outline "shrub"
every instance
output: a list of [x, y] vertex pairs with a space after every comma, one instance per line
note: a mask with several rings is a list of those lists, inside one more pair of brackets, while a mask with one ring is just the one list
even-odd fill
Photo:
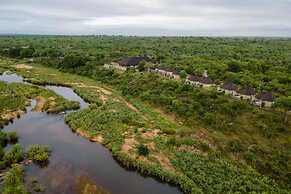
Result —
[[227, 147], [228, 151], [233, 152], [240, 152], [244, 150], [243, 144], [238, 140], [237, 139], [233, 139], [229, 141], [227, 145]]
[[149, 154], [149, 150], [147, 146], [142, 144], [141, 143], [138, 147], [138, 154], [142, 156], [147, 156]]
[[181, 78], [186, 78], [187, 76], [187, 72], [184, 70], [182, 70], [179, 75], [180, 75]]
[[44, 192], [46, 189], [46, 187], [39, 184], [35, 184], [33, 188], [34, 191], [39, 192]]
[[26, 149], [26, 151], [28, 158], [29, 158], [34, 161], [40, 162], [44, 162], [48, 160], [50, 154], [49, 147], [47, 146], [31, 145]]
[[8, 132], [7, 137], [8, 137], [8, 141], [11, 142], [17, 142], [18, 138], [17, 132], [15, 131], [10, 131], [12, 132]]
[[7, 137], [6, 133], [5, 133], [1, 131], [0, 132], [0, 146], [4, 147], [5, 145], [6, 147], [7, 141]]
[[22, 161], [23, 159], [23, 151], [22, 147], [18, 144], [16, 144], [7, 152], [6, 152], [3, 158], [3, 162], [4, 161], [6, 165], [18, 163]]
[[92, 109], [97, 109], [98, 107], [98, 105], [94, 103], [93, 104], [89, 104], [89, 108]]
[[5, 153], [2, 146], [1, 148], [0, 146], [0, 160], [1, 160]]
[[24, 194], [28, 194], [28, 192], [24, 185], [23, 186], [24, 176], [24, 170], [23, 166], [19, 165], [14, 165], [7, 174], [4, 179], [3, 191], [1, 192], [4, 194]]

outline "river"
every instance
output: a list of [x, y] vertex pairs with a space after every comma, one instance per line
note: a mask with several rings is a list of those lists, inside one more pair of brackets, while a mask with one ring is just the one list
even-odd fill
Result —
[[[27, 108], [27, 113], [21, 116], [20, 119], [15, 119], [13, 123], [4, 127], [4, 131], [16, 130], [19, 137], [19, 142], [24, 149], [31, 144], [49, 145], [52, 152], [50, 157], [49, 162], [46, 166], [39, 166], [32, 164], [25, 166], [26, 172], [26, 181], [28, 185], [31, 181], [31, 179], [35, 177], [39, 179], [40, 183], [46, 187], [45, 193], [62, 193], [71, 194], [76, 193], [76, 184], [80, 177], [88, 177], [93, 180], [95, 184], [112, 194], [143, 194], [147, 193], [160, 194], [176, 194], [181, 192], [178, 188], [159, 181], [154, 178], [142, 175], [135, 170], [131, 170], [120, 166], [116, 160], [112, 156], [109, 150], [102, 145], [96, 142], [91, 142], [75, 133], [65, 124], [63, 115], [59, 114], [49, 114], [41, 112], [33, 112], [29, 111], [35, 106], [35, 101], [32, 101], [31, 106]], [[85, 108], [89, 105], [70, 88], [53, 86], [45, 86], [70, 100], [76, 100], [80, 102], [81, 108]], [[15, 74], [11, 75], [3, 74], [0, 79], [9, 83], [16, 82], [22, 82], [23, 79]], [[10, 144], [5, 150], [9, 149], [11, 146]]]

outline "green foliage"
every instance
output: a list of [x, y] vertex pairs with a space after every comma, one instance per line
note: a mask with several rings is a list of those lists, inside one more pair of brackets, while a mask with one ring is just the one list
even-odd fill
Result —
[[7, 134], [2, 131], [0, 131], [0, 146], [2, 147], [6, 146], [7, 142]]
[[193, 182], [200, 186], [200, 187], [204, 193], [223, 193], [227, 191], [229, 193], [262, 193], [266, 192], [275, 193], [289, 193], [285, 190], [280, 189], [276, 183], [272, 180], [266, 177], [260, 175], [252, 170], [246, 170], [238, 167], [222, 159], [218, 159], [217, 157], [213, 156], [207, 157], [203, 157], [197, 154], [192, 154], [184, 152], [179, 152], [181, 153], [177, 153], [177, 159], [173, 161], [174, 165], [181, 168]]
[[[47, 112], [60, 112], [66, 110], [77, 109], [80, 107], [79, 102], [75, 101], [70, 101], [61, 96], [57, 94], [53, 91], [45, 88], [33, 85], [28, 85], [20, 83], [5, 84], [2, 82], [0, 82], [0, 89], [2, 92], [0, 95], [0, 114], [5, 114], [18, 111], [20, 110], [25, 111], [26, 107], [25, 106], [30, 98], [37, 98], [38, 96], [42, 96], [47, 99], [46, 103], [44, 105], [43, 110]], [[5, 120], [0, 117], [0, 127], [4, 125], [8, 124], [9, 120]], [[54, 106], [50, 105], [51, 100], [47, 100], [51, 97], [55, 98], [54, 99]], [[9, 110], [9, 112], [5, 112], [5, 110]]]
[[183, 71], [180, 71], [179, 76], [183, 79], [187, 77], [187, 72], [185, 70], [181, 70]]
[[15, 131], [11, 131], [7, 133], [7, 138], [9, 142], [17, 142], [18, 138], [17, 132]]
[[146, 67], [146, 61], [141, 61], [137, 66], [137, 68], [139, 71], [140, 72], [145, 71]]
[[241, 71], [240, 64], [238, 61], [232, 61], [227, 64], [228, 66], [228, 71], [232, 72], [237, 73], [240, 71]]
[[[112, 37], [106, 36], [66, 37], [39, 37], [31, 36], [23, 37], [3, 37], [0, 41], [0, 55], [21, 58], [33, 55], [34, 61], [50, 67], [54, 67], [64, 72], [68, 72], [92, 78], [118, 90], [123, 95], [131, 99], [139, 100], [151, 106], [162, 108], [165, 116], [175, 114], [179, 122], [194, 130], [200, 129], [217, 140], [217, 155], [212, 156], [210, 145], [196, 141], [195, 132], [175, 133], [181, 126], [175, 121], [164, 120], [157, 115], [147, 112], [134, 112], [117, 103], [103, 103], [100, 99], [100, 94], [94, 93], [95, 88], [74, 88], [86, 101], [97, 104], [91, 107], [66, 116], [66, 120], [73, 129], [81, 128], [93, 138], [100, 133], [104, 138], [104, 144], [110, 147], [116, 157], [126, 165], [130, 165], [149, 175], [157, 176], [163, 180], [177, 184], [186, 193], [253, 193], [257, 192], [284, 193], [273, 180], [266, 177], [274, 178], [282, 188], [290, 188], [290, 142], [286, 137], [290, 136], [290, 115], [288, 107], [281, 99], [291, 95], [290, 60], [289, 52], [291, 47], [291, 39], [253, 38], [216, 38], [194, 37]], [[247, 84], [253, 87], [258, 91], [273, 91], [276, 96], [280, 96], [274, 105], [274, 109], [260, 110], [249, 105], [244, 101], [236, 101], [222, 94], [218, 94], [214, 91], [207, 91], [180, 83], [180, 80], [170, 81], [148, 73], [134, 73], [130, 71], [121, 74], [117, 71], [98, 68], [104, 64], [119, 60], [125, 56], [142, 56], [147, 55], [154, 59], [160, 64], [176, 67], [189, 73], [201, 75], [204, 69], [208, 69], [210, 77], [217, 83], [232, 82], [241, 85]], [[160, 151], [167, 151], [174, 154], [173, 160], [174, 166], [181, 174], [167, 172], [160, 168], [129, 157], [121, 152], [121, 146], [128, 133], [133, 133], [140, 143], [146, 145], [148, 140], [143, 140], [140, 136], [140, 131], [146, 131], [151, 128], [158, 128], [168, 139], [166, 146], [160, 136], [153, 138]], [[60, 73], [51, 69], [36, 66], [30, 73], [25, 70], [17, 70], [32, 82], [38, 84], [56, 84], [74, 87], [73, 83], [83, 81], [87, 84], [94, 85], [94, 81], [78, 76]], [[18, 110], [27, 98], [37, 94], [23, 95], [19, 92], [7, 93], [0, 95], [0, 112], [6, 108], [13, 111]], [[196, 149], [209, 152], [207, 157], [185, 152], [181, 153], [177, 148], [182, 145], [192, 146]], [[248, 168], [238, 166], [220, 158], [228, 158], [231, 153], [247, 161]], [[47, 111], [62, 110], [64, 106], [51, 110], [48, 101], [43, 109]], [[23, 51], [21, 45], [30, 45], [31, 51]], [[0, 119], [0, 126], [6, 124], [10, 120]], [[142, 117], [150, 114], [155, 115], [147, 120]], [[2, 104], [4, 100], [10, 104], [8, 108]], [[10, 94], [16, 94], [12, 99]]]
[[44, 162], [48, 160], [50, 154], [49, 147], [47, 146], [31, 145], [26, 149], [26, 153], [29, 159], [30, 159], [37, 162]]
[[4, 194], [27, 194], [29, 193], [27, 189], [25, 187], [23, 183], [24, 181], [24, 170], [23, 166], [19, 165], [13, 165], [12, 167], [6, 175], [4, 179], [3, 189], [1, 193]]
[[291, 96], [285, 97], [281, 96], [283, 97], [278, 98], [275, 102], [273, 106], [273, 107], [277, 108], [275, 107], [283, 109], [285, 112], [285, 121], [283, 122], [287, 123], [288, 121], [288, 117], [290, 117], [289, 113], [287, 112], [290, 112], [291, 108]]
[[[0, 147], [0, 161], [2, 161], [2, 159], [5, 153], [3, 147]], [[3, 169], [1, 167], [0, 165], [0, 169]]]
[[142, 144], [141, 143], [138, 147], [138, 154], [141, 156], [147, 156], [149, 153], [149, 149], [146, 145]]
[[44, 192], [46, 189], [46, 187], [42, 185], [38, 184], [35, 184], [33, 188], [34, 191], [37, 192]]
[[18, 144], [16, 144], [7, 152], [6, 152], [3, 158], [3, 161], [8, 165], [15, 164], [21, 162], [23, 159], [23, 151], [22, 147]]

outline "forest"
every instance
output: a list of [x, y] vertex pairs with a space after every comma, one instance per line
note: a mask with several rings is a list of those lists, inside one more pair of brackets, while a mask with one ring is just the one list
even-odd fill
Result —
[[204, 69], [208, 69], [210, 75], [216, 83], [227, 81], [236, 83], [242, 85], [249, 85], [255, 88], [259, 91], [273, 91], [278, 95], [282, 94], [290, 97], [290, 84], [291, 58], [290, 54], [291, 40], [287, 38], [218, 38], [196, 37], [134, 37], [112, 36], [0, 36], [0, 54], [3, 56], [22, 59], [24, 58], [28, 59], [33, 58], [34, 62], [39, 62], [43, 64], [83, 75], [90, 76], [96, 66], [101, 66], [105, 63], [115, 62], [120, 60], [126, 56], [147, 56], [164, 65], [173, 66], [185, 71], [190, 74], [195, 73], [201, 75]]
[[[39, 85], [60, 85], [72, 87], [76, 93], [90, 103], [89, 108], [68, 115], [65, 120], [75, 132], [80, 128], [92, 139], [101, 134], [104, 139], [103, 143], [112, 150], [114, 156], [125, 166], [132, 166], [145, 173], [178, 185], [185, 193], [231, 193], [236, 191], [240, 193], [252, 192], [289, 193], [291, 183], [291, 141], [290, 137], [291, 131], [290, 113], [291, 105], [291, 39], [283, 38], [218, 38], [196, 37], [134, 37], [112, 36], [0, 36], [0, 55], [4, 61], [11, 60], [15, 63], [23, 63], [36, 65], [32, 71], [14, 70], [30, 82]], [[184, 84], [184, 79], [172, 80], [147, 72], [123, 71], [103, 68], [104, 64], [121, 60], [124, 56], [147, 56], [153, 59], [159, 64], [176, 67], [190, 74], [194, 73], [201, 76], [205, 68], [216, 84], [232, 82], [242, 86], [249, 85], [257, 91], [272, 91], [277, 99], [272, 107], [259, 109], [242, 100], [234, 100], [230, 96], [216, 92], [215, 88], [205, 89]], [[95, 89], [95, 84], [107, 87], [115, 93], [109, 97], [100, 95]], [[124, 153], [123, 144], [133, 138], [136, 145], [133, 152]], [[139, 112], [133, 110], [120, 104], [124, 99], [132, 103]], [[164, 162], [169, 166], [163, 166], [157, 155], [168, 156], [170, 161]], [[154, 129], [158, 129], [158, 135], [150, 139], [145, 138]], [[81, 87], [73, 84], [78, 80], [93, 87]], [[161, 115], [168, 119], [162, 119]], [[151, 146], [153, 141], [155, 146]]]

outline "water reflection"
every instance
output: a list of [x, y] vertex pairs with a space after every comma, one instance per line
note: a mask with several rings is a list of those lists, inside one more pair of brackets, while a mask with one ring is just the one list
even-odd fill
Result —
[[[45, 193], [76, 193], [76, 185], [80, 177], [86, 175], [98, 185], [111, 193], [125, 194], [162, 193], [172, 194], [177, 193], [181, 193], [177, 188], [160, 182], [150, 177], [145, 177], [141, 175], [136, 171], [129, 170], [120, 166], [113, 158], [109, 150], [100, 144], [91, 142], [83, 138], [72, 132], [70, 128], [64, 123], [63, 116], [56, 114], [48, 114], [41, 112], [30, 112], [35, 105], [35, 100], [31, 100], [31, 106], [27, 108], [28, 113], [24, 114], [20, 119], [15, 119], [13, 123], [5, 127], [4, 131], [16, 130], [19, 137], [19, 143], [25, 148], [32, 144], [49, 145], [52, 152], [48, 165], [41, 168], [35, 165], [30, 165], [26, 166], [26, 181], [28, 185], [31, 179], [35, 177], [39, 178], [41, 184], [45, 185], [46, 189]], [[79, 100], [83, 109], [88, 105], [78, 95], [74, 93], [72, 89], [63, 87], [46, 86], [57, 93], [71, 100]], [[1, 75], [0, 79], [7, 81], [7, 77], [12, 76], [14, 81], [23, 79], [17, 78], [13, 74], [11, 75]]]

